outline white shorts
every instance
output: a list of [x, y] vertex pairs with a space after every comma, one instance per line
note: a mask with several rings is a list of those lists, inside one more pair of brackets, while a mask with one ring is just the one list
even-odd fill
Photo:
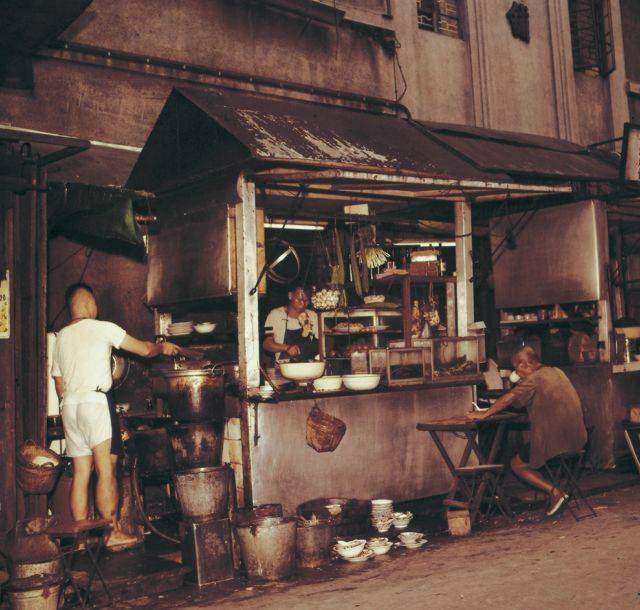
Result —
[[82, 396], [75, 399], [64, 399], [62, 405], [62, 419], [66, 443], [67, 455], [73, 458], [92, 455], [92, 449], [112, 437], [112, 427], [108, 404], [99, 397]]

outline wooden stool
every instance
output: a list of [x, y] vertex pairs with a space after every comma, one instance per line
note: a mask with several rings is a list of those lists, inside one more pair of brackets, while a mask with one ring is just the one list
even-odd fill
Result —
[[[105, 546], [105, 539], [111, 528], [111, 523], [107, 520], [83, 520], [68, 522], [55, 522], [45, 531], [49, 536], [60, 541], [65, 579], [66, 583], [70, 583], [82, 607], [85, 609], [90, 600], [91, 587], [93, 580], [97, 574], [111, 605], [113, 600], [98, 564], [100, 556]], [[85, 551], [91, 563], [91, 569], [89, 573], [86, 588], [84, 595], [72, 575], [73, 566], [77, 555]], [[64, 585], [61, 589], [61, 597], [63, 597]], [[57, 605], [60, 606], [60, 597]]]
[[511, 517], [512, 513], [505, 494], [502, 489], [501, 480], [505, 470], [503, 464], [478, 464], [478, 465], [455, 467], [456, 484], [456, 491], [462, 495], [462, 501], [454, 498], [444, 500], [444, 505], [449, 507], [468, 510], [473, 524], [484, 501], [486, 508], [484, 516], [488, 516], [495, 507], [505, 516]]
[[[586, 451], [582, 450], [577, 452], [560, 454], [545, 463], [544, 469], [553, 486], [560, 490], [568, 496], [565, 504], [576, 521], [589, 517], [596, 517], [597, 514], [585, 496], [580, 486], [580, 480], [584, 458]], [[583, 515], [579, 512], [583, 507]]]

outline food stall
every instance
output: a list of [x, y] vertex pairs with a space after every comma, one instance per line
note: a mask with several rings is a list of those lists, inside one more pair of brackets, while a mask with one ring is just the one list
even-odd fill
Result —
[[[129, 178], [128, 187], [155, 192], [153, 211], [159, 220], [149, 238], [148, 303], [156, 310], [156, 334], [198, 349], [221, 364], [234, 349], [239, 372], [234, 396], [227, 396], [227, 428], [240, 424], [238, 438], [229, 432], [227, 456], [236, 473], [237, 484], [246, 504], [281, 503], [289, 512], [311, 498], [329, 497], [417, 499], [445, 492], [451, 479], [436, 450], [414, 428], [422, 419], [459, 415], [469, 410], [480, 375], [481, 338], [470, 333], [473, 313], [471, 198], [481, 194], [485, 201], [502, 200], [512, 192], [523, 198], [572, 192], [569, 183], [529, 184], [499, 172], [484, 173], [426, 135], [421, 125], [394, 114], [221, 90], [195, 91], [173, 90]], [[287, 225], [312, 225], [322, 237], [326, 259], [313, 261], [314, 253], [306, 254], [317, 270], [305, 278], [317, 286], [313, 296], [319, 311], [320, 352], [327, 375], [366, 375], [377, 380], [372, 384], [314, 388], [312, 375], [293, 384], [261, 361], [263, 304], [274, 288], [275, 263], [289, 251], [273, 252], [273, 242], [281, 246]], [[316, 451], [307, 443], [308, 418], [315, 407], [346, 424], [345, 436], [333, 451]], [[455, 236], [455, 251], [446, 265], [432, 231], [421, 228], [420, 218], [434, 218]], [[217, 321], [218, 329], [209, 335], [173, 335], [171, 325], [193, 321]], [[417, 247], [401, 247], [393, 235], [411, 236]], [[458, 439], [452, 439], [451, 450], [455, 456]], [[406, 211], [420, 209], [418, 218]], [[272, 382], [276, 392], [263, 389]]]

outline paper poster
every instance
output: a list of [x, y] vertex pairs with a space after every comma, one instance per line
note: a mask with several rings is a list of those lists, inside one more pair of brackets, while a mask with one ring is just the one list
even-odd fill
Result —
[[10, 336], [10, 298], [9, 275], [8, 270], [6, 273], [6, 279], [0, 281], [0, 339], [8, 339]]

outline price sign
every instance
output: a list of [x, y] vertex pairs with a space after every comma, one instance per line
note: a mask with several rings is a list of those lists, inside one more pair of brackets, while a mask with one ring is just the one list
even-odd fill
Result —
[[6, 279], [0, 281], [0, 339], [8, 339], [10, 336], [10, 288], [9, 273], [7, 270], [6, 275]]

